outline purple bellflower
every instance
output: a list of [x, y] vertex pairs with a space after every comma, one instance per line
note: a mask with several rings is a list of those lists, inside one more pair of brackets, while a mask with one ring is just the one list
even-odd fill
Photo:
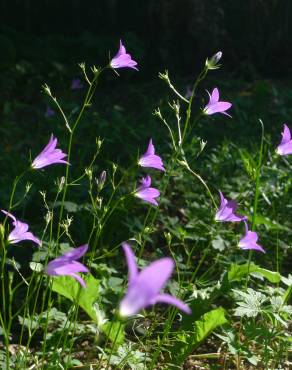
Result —
[[143, 167], [148, 167], [157, 169], [161, 171], [165, 171], [161, 157], [160, 157], [157, 155], [155, 155], [155, 149], [151, 139], [150, 139], [147, 151], [143, 154], [139, 160], [138, 164]]
[[139, 273], [134, 254], [131, 248], [127, 243], [123, 243], [122, 245], [125, 255], [128, 267], [128, 288], [126, 294], [120, 303], [119, 313], [123, 317], [128, 317], [136, 314], [141, 310], [157, 303], [164, 303], [175, 306], [182, 311], [188, 314], [191, 314], [191, 310], [187, 305], [177, 298], [169, 294], [160, 293], [161, 289], [165, 286], [171, 275], [174, 268], [174, 261], [168, 257], [162, 258], [153, 262]]
[[237, 208], [237, 202], [233, 200], [227, 200], [223, 195], [221, 191], [219, 191], [221, 203], [219, 208], [215, 216], [215, 220], [221, 222], [240, 222], [246, 219], [246, 216], [237, 215], [235, 212]]
[[283, 129], [281, 142], [277, 148], [276, 151], [278, 154], [283, 156], [285, 155], [292, 154], [292, 143], [290, 130], [286, 124], [284, 124]]
[[141, 179], [141, 184], [134, 193], [136, 197], [137, 197], [156, 206], [158, 205], [158, 204], [155, 198], [159, 197], [160, 193], [156, 188], [152, 188], [151, 185], [151, 178], [148, 174], [146, 177]]
[[77, 273], [82, 272], [86, 273], [90, 271], [82, 263], [75, 261], [82, 257], [86, 252], [88, 248], [88, 245], [83, 245], [70, 251], [55, 259], [49, 262], [45, 270], [46, 273], [51, 276], [62, 276], [64, 275], [72, 277], [80, 283], [83, 288], [87, 287], [84, 281]]
[[216, 88], [214, 88], [211, 95], [207, 90], [207, 92], [209, 96], [209, 101], [207, 105], [204, 108], [203, 112], [207, 115], [211, 115], [217, 113], [221, 113], [231, 117], [226, 111], [227, 110], [233, 105], [229, 102], [221, 101], [219, 101], [219, 90]]
[[14, 227], [14, 228], [10, 233], [8, 237], [8, 241], [12, 244], [16, 244], [22, 241], [29, 240], [34, 242], [39, 245], [41, 245], [41, 241], [30, 232], [28, 231], [29, 227], [28, 224], [22, 222], [16, 219], [16, 217], [10, 213], [4, 210], [1, 210], [5, 215], [9, 217], [13, 220], [12, 223]]
[[32, 164], [32, 168], [37, 169], [38, 169], [57, 163], [69, 164], [67, 161], [63, 160], [67, 155], [68, 154], [63, 153], [60, 149], [56, 149], [57, 144], [57, 140], [52, 134], [49, 142], [43, 150], [34, 160]]
[[47, 105], [46, 110], [44, 114], [45, 117], [48, 118], [53, 117], [55, 115], [55, 111], [51, 108], [48, 106]]
[[138, 71], [137, 66], [136, 68], [137, 62], [132, 59], [130, 54], [127, 54], [126, 50], [120, 39], [120, 47], [118, 53], [114, 56], [110, 62], [110, 66], [114, 69], [123, 68], [130, 68], [134, 69]]
[[81, 81], [80, 79], [76, 78], [77, 79], [73, 79], [71, 83], [71, 88], [72, 90], [76, 90], [83, 89], [84, 87], [84, 86]]
[[248, 226], [246, 221], [244, 221], [245, 225], [246, 233], [244, 237], [240, 239], [239, 243], [239, 247], [242, 249], [247, 250], [256, 250], [265, 253], [265, 251], [261, 245], [257, 244], [258, 236], [256, 232], [248, 230]]

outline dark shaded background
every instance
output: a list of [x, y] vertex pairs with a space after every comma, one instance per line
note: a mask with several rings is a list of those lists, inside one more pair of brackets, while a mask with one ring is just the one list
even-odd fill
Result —
[[292, 27], [292, 2], [288, 0], [212, 0], [208, 1], [196, 0], [150, 0], [146, 1], [90, 0], [51, 1], [47, 0], [0, 0], [0, 22], [1, 74], [6, 73], [8, 68], [23, 60], [42, 65], [52, 62], [79, 62], [85, 59], [90, 64], [106, 62], [107, 51], [116, 52], [118, 41], [121, 37], [137, 60], [143, 73], [138, 76], [141, 80], [166, 67], [182, 76], [189, 75], [208, 56], [219, 50], [223, 50], [226, 70], [247, 79], [261, 76], [283, 78], [291, 77], [292, 67], [291, 59], [292, 55], [291, 41]]

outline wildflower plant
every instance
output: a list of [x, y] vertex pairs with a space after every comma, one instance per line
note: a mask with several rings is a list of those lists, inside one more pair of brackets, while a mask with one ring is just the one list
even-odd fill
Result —
[[[266, 147], [264, 124], [260, 121], [262, 133], [256, 161], [240, 152], [252, 175], [250, 181], [236, 182], [229, 178], [219, 183], [220, 166], [217, 155], [210, 155], [207, 160], [217, 168], [215, 172], [201, 165], [198, 159], [208, 147], [208, 141], [201, 137], [199, 122], [211, 115], [215, 119], [231, 118], [229, 113], [232, 103], [220, 100], [218, 88], [214, 88], [209, 94], [209, 102], [194, 109], [203, 99], [198, 99], [200, 85], [210, 72], [219, 68], [223, 53], [218, 52], [208, 59], [185, 96], [180, 93], [167, 72], [158, 74], [177, 99], [169, 103], [170, 114], [166, 117], [164, 108], [155, 110], [155, 119], [162, 123], [163, 138], [167, 145], [161, 145], [156, 131], [151, 134], [147, 149], [137, 145], [137, 154], [133, 163], [114, 164], [109, 157], [102, 162], [103, 140], [98, 136], [90, 147], [90, 134], [83, 143], [78, 140], [78, 130], [85, 116], [94, 122], [89, 112], [96, 103], [94, 97], [96, 89], [101, 86], [100, 76], [112, 70], [138, 69], [136, 59], [128, 53], [121, 40], [118, 53], [103, 67], [80, 65], [83, 79], [73, 79], [70, 88], [84, 94], [83, 100], [70, 114], [46, 84], [43, 89], [55, 110], [48, 106], [44, 116], [60, 118], [64, 125], [57, 130], [67, 138], [67, 145], [60, 145], [53, 134], [47, 145], [30, 163], [14, 180], [7, 204], [1, 204], [3, 216], [0, 226], [0, 269], [1, 285], [0, 332], [3, 337], [3, 348], [0, 344], [0, 363], [3, 369], [24, 369], [37, 367], [41, 369], [69, 368], [87, 366], [98, 369], [122, 368], [125, 364], [153, 369], [161, 365], [180, 367], [192, 356], [202, 342], [213, 333], [225, 344], [223, 355], [240, 369], [248, 362], [264, 368], [275, 367], [282, 364], [288, 341], [287, 332], [291, 307], [288, 303], [291, 293], [291, 278], [280, 274], [279, 242], [265, 235], [263, 225], [268, 233], [275, 229], [289, 233], [286, 228], [259, 214]], [[30, 211], [28, 195], [31, 185], [22, 190], [23, 180], [42, 177], [50, 184], [53, 164], [59, 177], [46, 190], [38, 189], [44, 207], [35, 201], [34, 218]], [[281, 142], [275, 150], [279, 156], [291, 155], [291, 136], [288, 126], [284, 125]], [[88, 337], [90, 357], [78, 361], [75, 347]], [[13, 251], [20, 248], [29, 260], [25, 267], [14, 257]], [[276, 247], [276, 269], [272, 270], [266, 259]], [[257, 328], [268, 334], [270, 341], [261, 342]], [[135, 253], [125, 240], [136, 243]], [[36, 222], [44, 229], [33, 233], [28, 229], [36, 230]], [[257, 348], [257, 356], [250, 356], [252, 348]], [[42, 144], [35, 141], [32, 153]], [[125, 272], [124, 255], [128, 269], [128, 279]], [[31, 351], [32, 344], [36, 342], [37, 350]], [[11, 348], [16, 344], [18, 351], [12, 353]], [[13, 336], [15, 328], [20, 328], [17, 336]], [[238, 204], [239, 200], [241, 214], [237, 213]], [[259, 237], [265, 248], [258, 244]], [[246, 234], [240, 235], [244, 226]], [[148, 137], [141, 137], [144, 144]]]

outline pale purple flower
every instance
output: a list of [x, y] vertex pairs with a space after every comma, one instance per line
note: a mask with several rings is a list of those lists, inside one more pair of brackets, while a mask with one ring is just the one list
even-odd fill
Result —
[[223, 195], [221, 191], [219, 191], [221, 204], [215, 216], [215, 220], [221, 222], [238, 222], [242, 221], [246, 219], [246, 216], [237, 215], [235, 212], [237, 208], [237, 202], [233, 200], [227, 200]]
[[131, 248], [127, 243], [123, 243], [122, 245], [125, 255], [128, 267], [128, 288], [126, 294], [120, 303], [119, 313], [123, 317], [128, 317], [136, 314], [141, 310], [157, 303], [164, 303], [175, 306], [182, 311], [188, 314], [191, 314], [191, 310], [187, 305], [177, 298], [169, 294], [161, 293], [160, 292], [166, 284], [172, 274], [174, 267], [174, 261], [168, 257], [162, 258], [153, 262], [140, 272], [139, 273], [134, 254]]
[[61, 256], [49, 262], [45, 270], [46, 273], [51, 276], [63, 276], [63, 275], [72, 277], [77, 280], [85, 289], [86, 285], [84, 281], [77, 273], [80, 272], [86, 273], [90, 271], [82, 263], [75, 261], [82, 257], [86, 252], [88, 248], [88, 245], [84, 245], [77, 248], [71, 250], [65, 253]]
[[4, 210], [1, 210], [5, 215], [9, 217], [13, 220], [12, 223], [14, 227], [14, 228], [10, 233], [8, 237], [8, 241], [12, 244], [16, 244], [22, 241], [29, 240], [34, 242], [39, 245], [41, 245], [41, 241], [35, 236], [30, 232], [28, 231], [29, 227], [28, 224], [22, 222], [16, 219], [16, 217], [10, 213]]
[[238, 244], [241, 249], [248, 250], [256, 250], [265, 253], [265, 251], [261, 245], [257, 244], [258, 236], [256, 232], [248, 230], [248, 226], [246, 222], [244, 220], [245, 225], [246, 233], [244, 237], [240, 239], [239, 244]]
[[81, 81], [80, 79], [76, 78], [77, 79], [73, 79], [71, 83], [71, 88], [72, 90], [76, 90], [83, 89], [84, 87], [84, 86]]
[[120, 39], [120, 47], [118, 52], [112, 59], [110, 63], [110, 66], [115, 69], [122, 68], [131, 68], [137, 70], [139, 70], [136, 68], [137, 62], [132, 59], [130, 54], [127, 54], [126, 50]]
[[283, 129], [281, 142], [277, 148], [276, 151], [278, 154], [283, 156], [284, 155], [292, 154], [292, 143], [290, 130], [286, 124], [284, 124]]
[[67, 161], [63, 160], [67, 155], [68, 154], [63, 153], [60, 149], [56, 149], [57, 144], [57, 140], [52, 134], [50, 140], [50, 141], [40, 154], [35, 158], [32, 164], [32, 168], [37, 169], [39, 169], [48, 166], [52, 164], [59, 163], [69, 164]]
[[46, 110], [44, 114], [45, 117], [48, 118], [52, 117], [56, 114], [54, 110], [48, 106], [47, 105]]
[[143, 167], [149, 167], [157, 169], [161, 171], [165, 171], [161, 157], [160, 157], [157, 155], [155, 155], [155, 149], [151, 139], [150, 139], [147, 151], [141, 157], [138, 162], [139, 165]]
[[158, 205], [158, 204], [155, 198], [159, 197], [160, 196], [160, 192], [155, 188], [151, 188], [151, 178], [148, 174], [146, 177], [141, 179], [141, 184], [135, 192], [135, 196], [139, 198], [156, 206]]
[[221, 101], [219, 101], [219, 90], [216, 88], [214, 88], [211, 95], [207, 90], [207, 92], [209, 96], [209, 101], [207, 105], [204, 108], [203, 112], [208, 115], [211, 115], [217, 113], [221, 113], [231, 117], [227, 112], [226, 114], [226, 110], [227, 110], [233, 105], [229, 102]]

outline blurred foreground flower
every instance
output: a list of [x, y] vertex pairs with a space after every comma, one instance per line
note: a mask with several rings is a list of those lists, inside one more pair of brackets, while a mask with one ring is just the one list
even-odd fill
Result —
[[37, 169], [38, 169], [57, 163], [69, 164], [68, 162], [63, 160], [67, 155], [68, 154], [63, 153], [60, 149], [56, 149], [57, 144], [57, 140], [52, 134], [50, 140], [50, 141], [40, 154], [35, 158], [32, 164], [32, 168]]
[[45, 117], [48, 118], [52, 117], [56, 114], [54, 110], [48, 106], [47, 105], [46, 110], [44, 114]]
[[219, 208], [215, 216], [215, 220], [221, 222], [238, 222], [242, 221], [246, 219], [246, 216], [237, 215], [235, 212], [237, 208], [237, 202], [233, 200], [227, 200], [223, 195], [221, 191], [219, 191], [221, 203]]
[[75, 273], [79, 272], [83, 272], [85, 273], [90, 271], [82, 263], [75, 261], [82, 257], [86, 252], [88, 248], [88, 245], [83, 245], [70, 251], [55, 259], [49, 262], [45, 270], [46, 273], [51, 276], [61, 276], [65, 275], [70, 276], [77, 280], [85, 289], [86, 285], [84, 281], [80, 276]]
[[156, 206], [158, 205], [158, 204], [155, 198], [159, 197], [160, 196], [160, 192], [155, 188], [150, 187], [151, 185], [151, 178], [148, 174], [145, 178], [142, 178], [141, 182], [141, 186], [136, 190], [135, 195], [137, 197]]
[[138, 164], [143, 167], [148, 167], [157, 169], [161, 171], [165, 171], [161, 157], [160, 157], [157, 155], [155, 155], [155, 149], [151, 139], [150, 139], [147, 151], [143, 154], [139, 160]]
[[84, 85], [82, 84], [81, 80], [77, 78], [78, 79], [73, 79], [71, 83], [71, 89], [74, 90], [83, 89]]
[[138, 71], [137, 67], [136, 69], [137, 62], [132, 59], [130, 54], [127, 54], [126, 51], [125, 47], [123, 45], [121, 39], [120, 42], [120, 47], [118, 52], [112, 59], [110, 63], [110, 66], [115, 69], [122, 68], [130, 68], [134, 69]]
[[277, 148], [276, 151], [279, 155], [285, 155], [292, 154], [292, 143], [290, 130], [286, 124], [284, 124], [283, 129], [281, 142]]
[[217, 113], [221, 113], [230, 117], [232, 116], [225, 112], [233, 105], [229, 102], [221, 101], [219, 101], [219, 90], [216, 88], [214, 88], [211, 95], [207, 90], [207, 92], [209, 96], [209, 102], [204, 108], [203, 112], [208, 115], [211, 115]]
[[119, 313], [123, 317], [128, 317], [136, 314], [141, 310], [151, 305], [158, 303], [164, 303], [176, 306], [176, 307], [189, 315], [191, 312], [190, 307], [172, 295], [160, 293], [161, 289], [165, 286], [171, 275], [174, 268], [174, 261], [168, 257], [162, 258], [153, 262], [139, 273], [134, 254], [131, 248], [127, 243], [123, 243], [122, 246], [125, 254], [128, 267], [128, 289], [126, 294], [120, 303]]
[[245, 225], [246, 233], [244, 237], [240, 239], [239, 243], [239, 247], [242, 249], [247, 250], [256, 250], [265, 253], [265, 251], [261, 245], [257, 244], [258, 236], [256, 232], [248, 230], [248, 226], [246, 222], [244, 220]]
[[12, 244], [15, 244], [25, 240], [30, 240], [34, 242], [39, 245], [41, 245], [41, 241], [30, 232], [28, 231], [29, 227], [28, 224], [22, 222], [16, 219], [15, 216], [8, 212], [4, 210], [1, 210], [2, 212], [13, 220], [12, 224], [13, 224], [14, 228], [10, 233], [8, 237], [8, 241]]

